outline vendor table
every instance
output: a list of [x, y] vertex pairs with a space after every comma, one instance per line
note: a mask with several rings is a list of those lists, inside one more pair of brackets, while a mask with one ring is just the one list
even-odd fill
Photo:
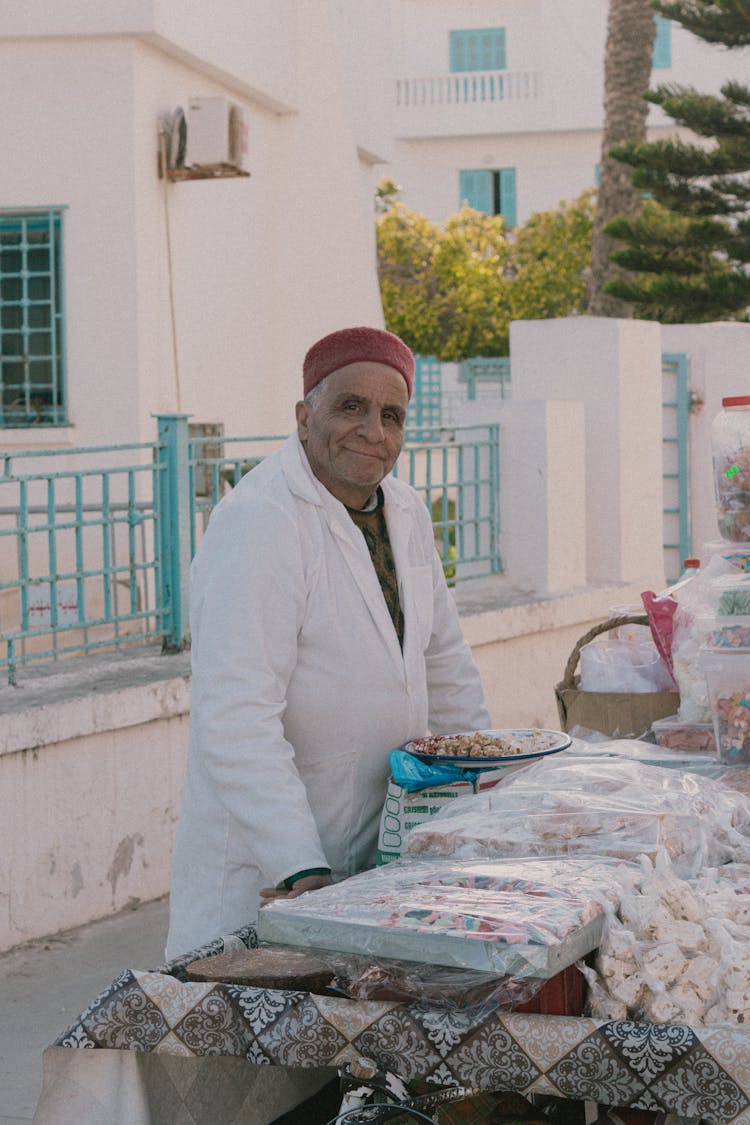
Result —
[[172, 1125], [233, 1125], [240, 1122], [264, 1125], [324, 1084], [342, 1063], [364, 1054], [409, 1082], [420, 1079], [435, 1085], [547, 1095], [736, 1125], [750, 1125], [750, 1029], [731, 1025], [692, 1027], [458, 1008], [415, 1002], [366, 1001], [218, 983], [187, 982], [184, 966], [201, 956], [255, 946], [255, 931], [249, 927], [153, 971], [125, 970], [45, 1053], [44, 1086], [34, 1125]]

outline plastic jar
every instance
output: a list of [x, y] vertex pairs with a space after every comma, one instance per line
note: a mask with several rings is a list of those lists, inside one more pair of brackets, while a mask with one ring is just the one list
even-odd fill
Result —
[[750, 649], [719, 649], [704, 647], [701, 651], [701, 665], [706, 679], [717, 750], [719, 758], [725, 765], [750, 764]]
[[736, 543], [750, 541], [750, 396], [736, 396], [722, 398], [722, 409], [712, 422], [711, 437], [718, 529], [723, 540]]

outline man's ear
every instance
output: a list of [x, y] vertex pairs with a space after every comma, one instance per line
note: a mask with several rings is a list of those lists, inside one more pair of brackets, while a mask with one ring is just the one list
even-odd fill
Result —
[[312, 408], [309, 404], [303, 401], [297, 401], [295, 408], [295, 412], [297, 424], [297, 432], [301, 442], [307, 439], [308, 428], [308, 421]]

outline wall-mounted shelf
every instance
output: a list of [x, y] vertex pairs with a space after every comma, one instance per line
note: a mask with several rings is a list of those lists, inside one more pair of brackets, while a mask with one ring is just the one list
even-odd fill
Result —
[[[250, 173], [229, 164], [213, 164], [188, 167], [168, 168], [166, 172], [167, 179], [173, 182], [193, 180], [201, 180], [223, 178], [249, 177]], [[160, 179], [163, 174], [160, 167]]]

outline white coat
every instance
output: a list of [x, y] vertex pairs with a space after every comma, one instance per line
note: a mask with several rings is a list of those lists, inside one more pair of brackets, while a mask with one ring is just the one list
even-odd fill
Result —
[[478, 673], [461, 631], [455, 604], [444, 579], [427, 508], [413, 488], [389, 476], [382, 483], [385, 514], [398, 577], [405, 632], [402, 652], [364, 537], [343, 506], [314, 476], [296, 434], [277, 452], [259, 465], [215, 508], [191, 567], [192, 682], [190, 739], [180, 818], [172, 858], [168, 959], [256, 920], [260, 887], [275, 886], [297, 871], [328, 866], [339, 879], [373, 863], [388, 773], [388, 751], [417, 736], [488, 728], [489, 720]]

